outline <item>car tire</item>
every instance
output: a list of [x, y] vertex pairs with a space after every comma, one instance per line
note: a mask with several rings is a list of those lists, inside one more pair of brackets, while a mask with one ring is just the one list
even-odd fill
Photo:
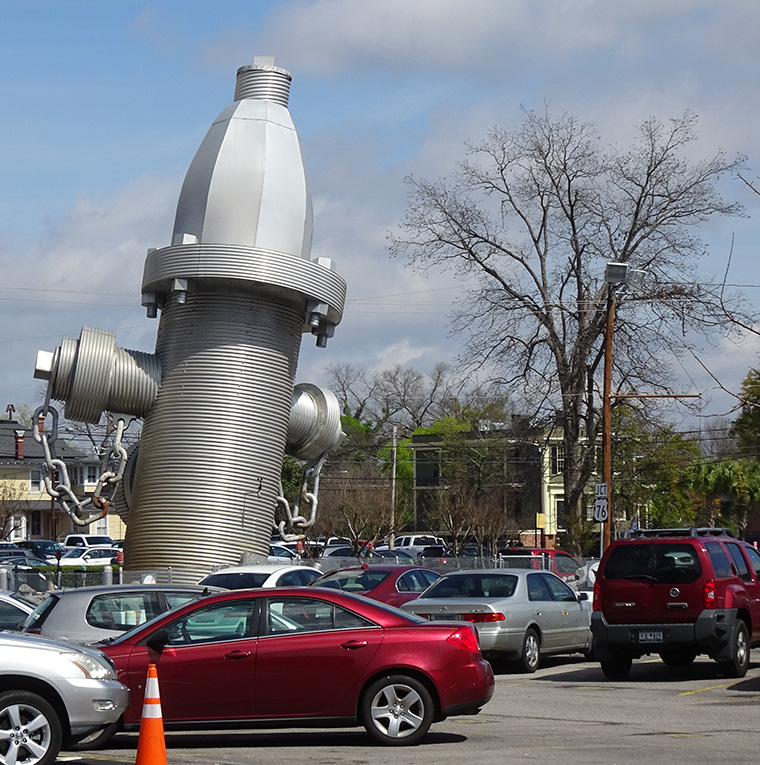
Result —
[[541, 652], [540, 641], [537, 632], [532, 628], [527, 629], [523, 639], [521, 655], [518, 661], [519, 670], [525, 673], [534, 673], [540, 664], [541, 656]]
[[729, 661], [721, 662], [721, 669], [724, 676], [732, 678], [740, 678], [745, 676], [749, 668], [750, 654], [748, 631], [745, 621], [737, 620], [732, 631], [731, 638], [731, 657]]
[[601, 662], [601, 668], [604, 675], [611, 680], [624, 680], [628, 675], [632, 665], [632, 657], [621, 653], [616, 653], [610, 658]]
[[[27, 765], [53, 765], [62, 746], [62, 726], [59, 718], [52, 706], [43, 698], [31, 692], [13, 690], [0, 693], [0, 754], [5, 762], [29, 763]], [[13, 739], [14, 730], [21, 724], [22, 728], [32, 720], [36, 721], [34, 728], [29, 730], [27, 737], [35, 744], [33, 749], [22, 742], [15, 743]]]
[[416, 744], [426, 735], [434, 718], [434, 705], [432, 697], [427, 688], [417, 679], [403, 675], [392, 675], [380, 678], [368, 686], [363, 695], [360, 706], [361, 714], [361, 721], [369, 735], [378, 742], [387, 746], [399, 746]]
[[67, 747], [72, 751], [91, 751], [106, 748], [118, 731], [120, 726], [115, 722], [75, 743]]
[[595, 642], [592, 634], [589, 643], [587, 647], [583, 652], [584, 659], [587, 661], [595, 661], [596, 659]]
[[697, 652], [693, 650], [682, 650], [684, 651], [672, 652], [661, 652], [659, 655], [663, 663], [670, 667], [679, 668], [690, 666], [696, 658]]

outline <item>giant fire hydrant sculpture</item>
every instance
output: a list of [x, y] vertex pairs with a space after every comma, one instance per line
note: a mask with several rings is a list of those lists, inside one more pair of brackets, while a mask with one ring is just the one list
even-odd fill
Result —
[[215, 566], [240, 562], [243, 553], [267, 555], [276, 503], [287, 504], [279, 490], [284, 450], [306, 460], [318, 476], [321, 459], [342, 440], [337, 402], [332, 394], [311, 385], [294, 386], [301, 335], [307, 330], [323, 348], [342, 316], [346, 286], [325, 258], [310, 259], [313, 211], [299, 141], [287, 107], [291, 76], [271, 59], [255, 58], [253, 65], [238, 69], [234, 102], [225, 108], [211, 126], [189, 168], [179, 197], [171, 246], [148, 251], [143, 274], [142, 301], [151, 317], [160, 316], [155, 355], [116, 348], [113, 333], [84, 327], [78, 341], [66, 337], [54, 353], [39, 352], [35, 376], [48, 380], [48, 398], [65, 401], [67, 418], [95, 424], [106, 410], [124, 422], [131, 416], [144, 417], [142, 436], [133, 467], [125, 476], [121, 514], [127, 518], [126, 569], [174, 568], [188, 582]]

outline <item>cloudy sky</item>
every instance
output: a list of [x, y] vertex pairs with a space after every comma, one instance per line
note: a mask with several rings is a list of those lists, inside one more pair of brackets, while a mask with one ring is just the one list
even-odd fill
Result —
[[[517, 127], [526, 109], [568, 110], [593, 123], [608, 141], [625, 141], [634, 125], [652, 115], [666, 120], [690, 109], [699, 114], [699, 152], [706, 158], [719, 149], [748, 155], [749, 178], [760, 176], [760, 150], [756, 138], [760, 121], [760, 11], [755, 0], [375, 0], [114, 0], [0, 0], [0, 352], [2, 360], [0, 406], [40, 403], [40, 384], [31, 378], [37, 349], [53, 350], [63, 336], [78, 337], [82, 324], [113, 330], [121, 347], [153, 351], [157, 323], [146, 318], [138, 300], [146, 248], [169, 245], [178, 192], [187, 167], [212, 120], [232, 98], [236, 69], [258, 55], [271, 55], [294, 76], [289, 107], [301, 139], [314, 196], [315, 236], [312, 256], [332, 256], [350, 291], [344, 319], [326, 350], [314, 349], [312, 338], [304, 337], [298, 380], [323, 382], [325, 365], [348, 361], [377, 369], [400, 363], [425, 371], [462, 350], [446, 322], [459, 290], [446, 275], [418, 276], [388, 255], [386, 234], [402, 219], [406, 204], [405, 176], [433, 178], [448, 174], [465, 153], [465, 142], [481, 139], [490, 126]], [[740, 284], [754, 307], [760, 297], [758, 262], [760, 200], [738, 181], [725, 185], [725, 196], [744, 202], [749, 217], [719, 221], [699, 232], [710, 250], [701, 267], [705, 280], [721, 279], [733, 238], [731, 283]], [[706, 349], [701, 359], [726, 387], [736, 390], [749, 367], [757, 364], [760, 342]], [[733, 402], [696, 363], [681, 366], [684, 392], [702, 392], [704, 413], [727, 412]]]

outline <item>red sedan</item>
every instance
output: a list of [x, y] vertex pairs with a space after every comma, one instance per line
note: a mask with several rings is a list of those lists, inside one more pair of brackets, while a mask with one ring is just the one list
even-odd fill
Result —
[[328, 587], [366, 596], [398, 607], [407, 602], [416, 598], [432, 584], [439, 579], [441, 575], [424, 567], [401, 565], [374, 565], [370, 566], [366, 565], [341, 569], [326, 573], [309, 583], [309, 586]]
[[118, 729], [135, 730], [139, 727], [148, 664], [157, 665], [164, 726], [169, 730], [234, 727], [274, 727], [286, 722], [298, 727], [323, 721], [325, 726], [361, 724], [374, 739], [385, 745], [417, 744], [432, 724], [451, 715], [476, 714], [492, 695], [495, 681], [489, 664], [482, 658], [476, 633], [468, 623], [430, 622], [368, 599], [325, 588], [280, 588], [272, 590], [238, 590], [205, 597], [160, 616], [102, 647], [116, 665], [119, 679], [131, 689], [130, 705], [118, 726], [105, 733], [95, 745], [102, 746]]

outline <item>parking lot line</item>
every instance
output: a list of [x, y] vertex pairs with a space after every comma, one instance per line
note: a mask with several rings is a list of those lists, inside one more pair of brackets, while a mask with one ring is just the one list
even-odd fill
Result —
[[680, 696], [684, 696], [696, 694], [705, 691], [713, 690], [730, 687], [730, 686], [735, 684], [736, 680], [725, 684], [706, 687], [689, 691], [684, 692], [677, 694]]

